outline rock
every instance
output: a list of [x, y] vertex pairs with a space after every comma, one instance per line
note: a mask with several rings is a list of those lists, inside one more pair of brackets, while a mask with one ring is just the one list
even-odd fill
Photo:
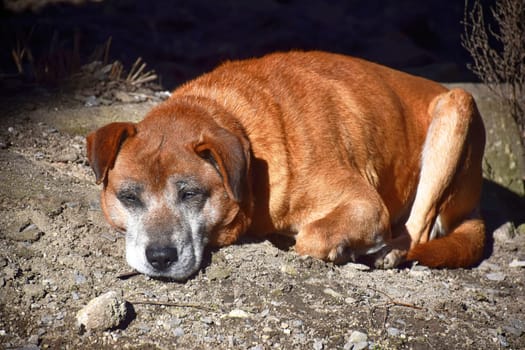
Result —
[[515, 236], [515, 231], [514, 226], [511, 222], [507, 222], [496, 229], [493, 233], [494, 240], [497, 242], [502, 243], [508, 242], [512, 240]]
[[88, 96], [85, 100], [85, 106], [88, 107], [95, 107], [100, 105], [100, 101], [96, 96], [92, 95], [90, 96]]
[[345, 344], [344, 349], [361, 350], [368, 348], [369, 344], [368, 342], [368, 338], [367, 334], [359, 331], [353, 331], [351, 334], [349, 339], [347, 343]]
[[173, 330], [173, 335], [176, 337], [180, 337], [184, 335], [184, 330], [180, 327], [178, 327]]
[[400, 332], [400, 330], [394, 327], [388, 327], [387, 330], [388, 335], [392, 337], [396, 337], [399, 336]]
[[361, 271], [366, 271], [370, 270], [370, 267], [368, 265], [356, 263], [347, 263], [345, 266], [345, 267], [356, 270]]
[[73, 150], [65, 150], [65, 151], [59, 154], [57, 154], [54, 160], [55, 162], [64, 163], [71, 163], [75, 162], [78, 158], [78, 157], [77, 153]]
[[361, 342], [353, 344], [352, 350], [362, 350], [368, 348], [368, 344], [369, 345], [367, 341], [362, 341], [364, 342]]
[[89, 330], [107, 330], [116, 328], [123, 323], [128, 315], [126, 302], [116, 291], [110, 291], [93, 299], [83, 308], [76, 315], [78, 325]]
[[207, 277], [211, 280], [223, 280], [229, 278], [231, 274], [231, 270], [229, 267], [222, 265], [210, 265], [206, 272]]
[[289, 264], [283, 264], [280, 269], [283, 273], [293, 276], [295, 276], [297, 275], [297, 271], [294, 266], [293, 266]]
[[41, 299], [45, 296], [46, 292], [43, 285], [39, 284], [27, 284], [23, 286], [23, 291], [26, 296], [33, 301], [37, 301]]
[[506, 275], [500, 272], [492, 272], [486, 274], [486, 278], [492, 281], [502, 281], [505, 279]]
[[343, 295], [330, 288], [325, 288], [323, 291], [324, 293], [337, 299], [343, 299]]
[[252, 316], [247, 312], [243, 310], [239, 309], [234, 309], [230, 311], [226, 317], [233, 318], [245, 318], [243, 319], [249, 318]]
[[40, 230], [38, 226], [34, 224], [30, 223], [29, 224], [24, 226], [20, 228], [19, 232], [14, 233], [9, 236], [12, 239], [16, 241], [34, 242], [39, 240], [43, 234], [42, 230]]
[[314, 342], [313, 347], [314, 350], [322, 350], [324, 347], [323, 341], [318, 339], [317, 338]]
[[417, 277], [422, 277], [427, 276], [431, 274], [431, 270], [426, 266], [416, 264], [414, 265], [413, 265], [409, 272], [409, 275]]
[[78, 271], [74, 271], [74, 276], [75, 284], [78, 285], [83, 284], [87, 282], [87, 278], [83, 274]]
[[115, 99], [116, 99], [121, 102], [127, 103], [136, 102], [136, 99], [131, 95], [125, 92], [121, 91], [116, 91], [114, 94]]
[[525, 260], [521, 260], [513, 259], [509, 265], [509, 267], [525, 267]]

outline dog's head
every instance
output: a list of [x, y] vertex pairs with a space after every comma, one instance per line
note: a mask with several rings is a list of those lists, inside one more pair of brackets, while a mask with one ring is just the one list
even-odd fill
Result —
[[204, 109], [166, 104], [155, 109], [140, 123], [113, 123], [105, 126], [88, 135], [87, 140], [88, 160], [96, 176], [97, 183], [102, 183], [101, 205], [108, 222], [116, 228], [126, 232], [126, 257], [128, 264], [140, 272], [151, 276], [166, 277], [179, 280], [187, 278], [199, 269], [206, 244], [221, 245], [233, 243], [248, 224], [243, 216], [243, 203], [246, 199], [249, 146], [244, 138], [219, 126]]

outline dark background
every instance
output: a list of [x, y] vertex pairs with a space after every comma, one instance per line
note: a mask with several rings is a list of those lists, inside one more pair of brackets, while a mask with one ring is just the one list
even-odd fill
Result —
[[[31, 70], [46, 62], [58, 62], [76, 54], [74, 66], [89, 62], [94, 51], [112, 37], [110, 58], [121, 60], [128, 68], [139, 56], [159, 73], [163, 87], [170, 90], [180, 83], [212, 68], [224, 60], [252, 57], [278, 50], [301, 49], [305, 50], [316, 49], [358, 56], [396, 68], [444, 82], [471, 81], [476, 79], [465, 66], [470, 60], [469, 54], [461, 45], [462, 22], [465, 3], [461, 0], [416, 0], [379, 1], [369, 0], [327, 1], [305, 0], [219, 0], [215, 1], [195, 0], [108, 0], [100, 2], [88, 2], [76, 5], [68, 4], [49, 4], [35, 10], [35, 6], [26, 5], [27, 1], [6, 1], [0, 13], [0, 77], [12, 76], [16, 71], [10, 51], [21, 43], [30, 48], [34, 59], [34, 65], [26, 64], [24, 69], [25, 79], [30, 80], [35, 76]], [[19, 9], [15, 13], [12, 3]], [[43, 1], [28, 1], [39, 4]]]

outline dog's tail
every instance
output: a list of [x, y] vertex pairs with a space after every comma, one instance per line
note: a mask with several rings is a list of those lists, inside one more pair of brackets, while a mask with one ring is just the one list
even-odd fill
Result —
[[419, 244], [410, 250], [407, 255], [407, 260], [412, 261], [417, 261], [423, 265], [435, 268], [442, 267], [450, 268], [469, 267], [474, 265], [480, 261], [483, 255], [485, 240], [485, 226], [483, 220], [479, 219], [469, 219], [464, 221], [447, 235], [443, 237]]

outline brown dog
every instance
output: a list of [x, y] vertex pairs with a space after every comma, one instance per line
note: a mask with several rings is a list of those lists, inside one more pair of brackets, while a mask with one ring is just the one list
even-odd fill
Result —
[[295, 236], [296, 252], [339, 263], [363, 255], [375, 254], [378, 265], [391, 267], [408, 258], [433, 267], [459, 267], [473, 265], [481, 259], [484, 242], [484, 224], [477, 213], [482, 181], [481, 164], [485, 140], [483, 124], [471, 95], [460, 89], [448, 90], [439, 84], [358, 59], [320, 52], [275, 53], [262, 58], [228, 63], [176, 89], [170, 99], [154, 109], [139, 123], [112, 123], [87, 136], [88, 157], [98, 182], [103, 184], [101, 200], [103, 210], [110, 224], [126, 233], [126, 253], [128, 264], [147, 275], [184, 279], [199, 269], [205, 245], [221, 246], [233, 243], [244, 233], [260, 236], [271, 233]]

